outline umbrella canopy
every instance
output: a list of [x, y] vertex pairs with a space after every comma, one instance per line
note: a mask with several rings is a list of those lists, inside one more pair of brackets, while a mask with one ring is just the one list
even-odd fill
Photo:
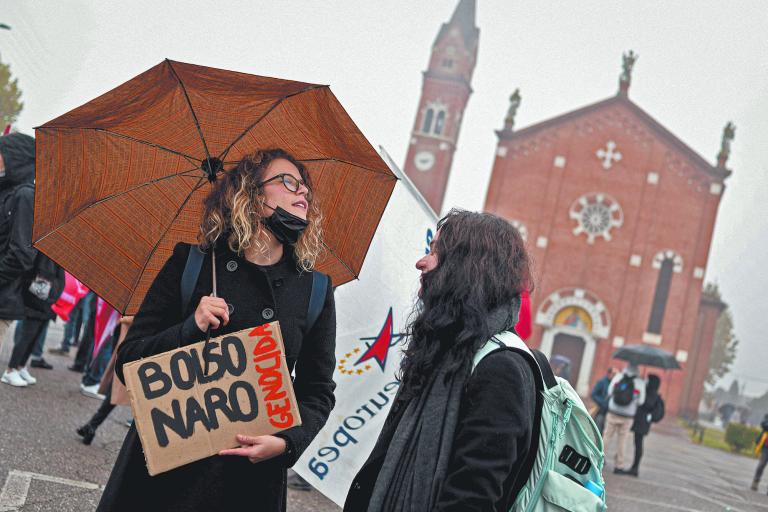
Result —
[[680, 369], [680, 366], [672, 354], [664, 350], [646, 345], [630, 345], [619, 348], [613, 355], [613, 358], [624, 360], [634, 365], [643, 365], [667, 369]]
[[135, 314], [155, 276], [179, 241], [196, 243], [205, 198], [217, 173], [233, 167], [243, 156], [258, 149], [281, 147], [307, 166], [324, 216], [324, 239], [327, 250], [316, 269], [329, 274], [337, 286], [357, 277], [371, 240], [397, 179], [372, 147], [327, 86], [264, 77], [166, 60], [105, 94], [37, 128], [37, 161], [33, 240], [40, 249], [124, 314]]

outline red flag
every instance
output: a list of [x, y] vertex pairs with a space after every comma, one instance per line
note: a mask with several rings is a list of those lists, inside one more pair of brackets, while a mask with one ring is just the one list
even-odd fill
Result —
[[94, 328], [94, 338], [93, 357], [95, 358], [99, 351], [112, 335], [115, 328], [118, 324], [120, 314], [101, 298], [97, 297], [96, 313]]
[[65, 272], [65, 285], [64, 290], [56, 303], [50, 307], [63, 321], [68, 321], [70, 313], [79, 300], [89, 292], [88, 288], [67, 272]]
[[527, 291], [524, 291], [521, 295], [521, 303], [518, 322], [515, 326], [515, 331], [521, 339], [526, 340], [529, 338], [532, 332], [532, 325], [531, 304], [530, 297]]

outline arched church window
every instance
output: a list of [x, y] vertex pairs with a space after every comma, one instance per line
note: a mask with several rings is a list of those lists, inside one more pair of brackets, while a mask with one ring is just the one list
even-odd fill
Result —
[[434, 132], [436, 135], [440, 135], [443, 133], [445, 121], [446, 113], [445, 111], [440, 111], [437, 116], [436, 119]]
[[682, 271], [683, 263], [682, 257], [671, 250], [666, 250], [658, 253], [653, 257], [652, 267], [659, 270], [647, 331], [649, 334], [661, 334], [662, 326], [666, 307], [669, 295], [673, 273], [678, 273]]
[[454, 63], [453, 59], [447, 58], [446, 58], [442, 60], [442, 67], [447, 68], [452, 68]]
[[671, 285], [671, 281], [675, 263], [673, 258], [667, 258], [662, 261], [658, 277], [648, 324], [647, 332], [653, 334], [661, 334], [662, 325]]
[[431, 108], [427, 108], [424, 117], [422, 129], [422, 132], [427, 133], [431, 132], [434, 114], [434, 110]]

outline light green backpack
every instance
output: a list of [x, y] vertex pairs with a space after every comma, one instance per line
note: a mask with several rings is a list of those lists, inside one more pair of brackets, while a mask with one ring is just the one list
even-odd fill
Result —
[[542, 393], [542, 403], [538, 447], [534, 464], [525, 485], [518, 494], [510, 512], [543, 512], [560, 511], [583, 512], [601, 512], [605, 510], [605, 483], [602, 476], [604, 458], [602, 437], [580, 398], [568, 381], [554, 376], [545, 357], [539, 352], [532, 352], [519, 337], [511, 332], [504, 332], [495, 336], [477, 351], [473, 361], [473, 371], [484, 357], [493, 352], [507, 347], [523, 354], [533, 369], [537, 388]]

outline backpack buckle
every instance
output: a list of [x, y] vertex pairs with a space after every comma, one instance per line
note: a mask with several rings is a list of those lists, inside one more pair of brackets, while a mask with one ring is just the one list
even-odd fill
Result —
[[572, 447], [569, 445], [565, 445], [559, 456], [559, 462], [565, 465], [577, 473], [583, 475], [587, 473], [591, 468], [592, 464], [588, 457], [580, 454]]

